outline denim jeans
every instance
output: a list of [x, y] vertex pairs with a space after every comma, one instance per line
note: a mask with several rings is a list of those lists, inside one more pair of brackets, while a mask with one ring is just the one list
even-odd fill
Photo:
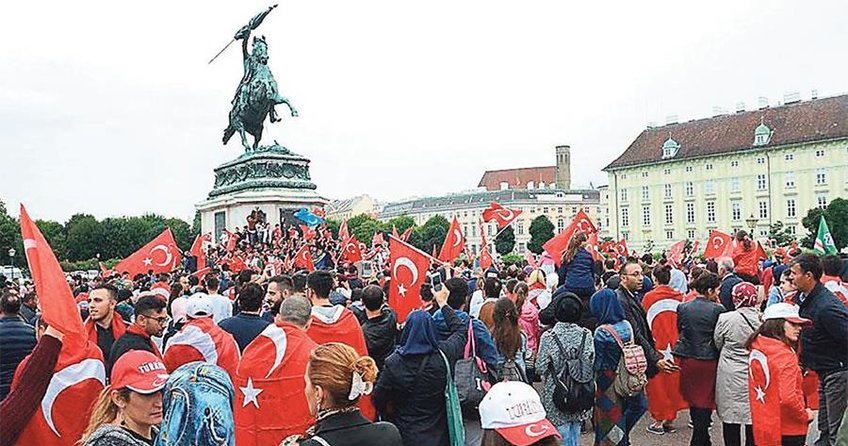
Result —
[[568, 422], [562, 425], [556, 427], [562, 436], [562, 442], [563, 446], [580, 446], [580, 438], [581, 422]]

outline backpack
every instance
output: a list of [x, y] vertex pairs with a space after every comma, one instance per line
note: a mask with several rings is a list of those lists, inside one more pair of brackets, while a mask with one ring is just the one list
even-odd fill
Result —
[[463, 359], [457, 360], [454, 369], [455, 381], [457, 392], [463, 415], [467, 419], [479, 419], [479, 413], [478, 406], [491, 386], [488, 376], [487, 365], [481, 358], [477, 357], [471, 318], [469, 316], [467, 339]]
[[643, 348], [634, 342], [635, 335], [629, 321], [625, 322], [631, 334], [631, 339], [625, 344], [612, 326], [608, 325], [601, 326], [612, 335], [621, 350], [621, 356], [617, 366], [616, 375], [613, 385], [614, 390], [619, 396], [626, 397], [632, 397], [642, 392], [647, 382], [646, 370], [647, 368], [647, 362]]
[[596, 385], [593, 374], [593, 364], [591, 360], [587, 362], [583, 361], [582, 356], [589, 331], [584, 330], [579, 350], [572, 349], [572, 356], [567, 356], [561, 342], [555, 334], [551, 333], [560, 353], [565, 360], [565, 366], [558, 376], [554, 371], [552, 363], [548, 363], [548, 370], [554, 382], [553, 402], [557, 409], [566, 414], [573, 414], [586, 411], [594, 406]]
[[234, 446], [235, 436], [232, 407], [234, 400], [234, 388], [228, 375], [222, 368], [210, 363], [196, 361], [184, 365], [176, 369], [170, 376], [164, 389], [163, 398], [163, 407], [164, 415], [159, 434], [156, 439], [155, 446], [176, 446], [213, 445]]
[[[499, 376], [501, 381], [518, 381], [527, 383], [526, 373], [515, 361], [513, 357], [505, 360], [504, 364], [501, 367]], [[522, 346], [517, 354], [524, 355], [525, 346], [526, 340], [525, 336], [522, 332], [521, 335]]]

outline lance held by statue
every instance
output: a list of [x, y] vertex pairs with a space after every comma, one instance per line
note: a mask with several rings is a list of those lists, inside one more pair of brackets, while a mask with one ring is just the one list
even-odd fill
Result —
[[[247, 48], [251, 31], [256, 29], [266, 17], [277, 5], [273, 5], [257, 15], [237, 32], [230, 44], [238, 39], [242, 41], [244, 73], [232, 101], [232, 108], [229, 114], [229, 124], [223, 134], [223, 143], [227, 144], [231, 137], [238, 131], [245, 150], [249, 152], [259, 149], [259, 145], [263, 132], [265, 118], [269, 117], [272, 123], [281, 121], [274, 106], [284, 103], [290, 110], [292, 118], [298, 116], [296, 109], [279, 93], [277, 84], [268, 66], [268, 48], [264, 36], [254, 37], [250, 53]], [[255, 138], [252, 146], [248, 143], [246, 132]], [[227, 48], [229, 44], [217, 54], [220, 54]]]

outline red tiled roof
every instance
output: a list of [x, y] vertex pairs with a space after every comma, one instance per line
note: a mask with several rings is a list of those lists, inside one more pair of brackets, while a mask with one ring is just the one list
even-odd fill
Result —
[[516, 189], [525, 189], [528, 182], [533, 182], [536, 188], [541, 181], [547, 185], [555, 183], [556, 166], [545, 166], [543, 167], [534, 167], [485, 171], [477, 187], [484, 187], [489, 191], [499, 190], [502, 182], [509, 183], [509, 188]]
[[[680, 146], [679, 152], [671, 160], [688, 159], [755, 149], [848, 137], [848, 94], [780, 106], [669, 125], [644, 130], [618, 158], [603, 169], [607, 170], [662, 161], [662, 145], [671, 136]], [[770, 142], [764, 146], [754, 146], [754, 130], [762, 122], [773, 131]]]

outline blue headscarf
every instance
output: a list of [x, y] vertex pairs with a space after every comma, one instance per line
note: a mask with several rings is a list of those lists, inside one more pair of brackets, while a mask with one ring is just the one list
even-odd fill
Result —
[[598, 324], [613, 324], [625, 320], [625, 315], [624, 310], [617, 297], [615, 291], [608, 288], [603, 288], [592, 296], [590, 303], [590, 309], [592, 313], [597, 319]]
[[410, 313], [407, 318], [404, 330], [401, 337], [400, 346], [397, 351], [401, 356], [405, 356], [427, 354], [438, 350], [438, 340], [434, 321], [430, 314], [424, 311], [417, 310]]

